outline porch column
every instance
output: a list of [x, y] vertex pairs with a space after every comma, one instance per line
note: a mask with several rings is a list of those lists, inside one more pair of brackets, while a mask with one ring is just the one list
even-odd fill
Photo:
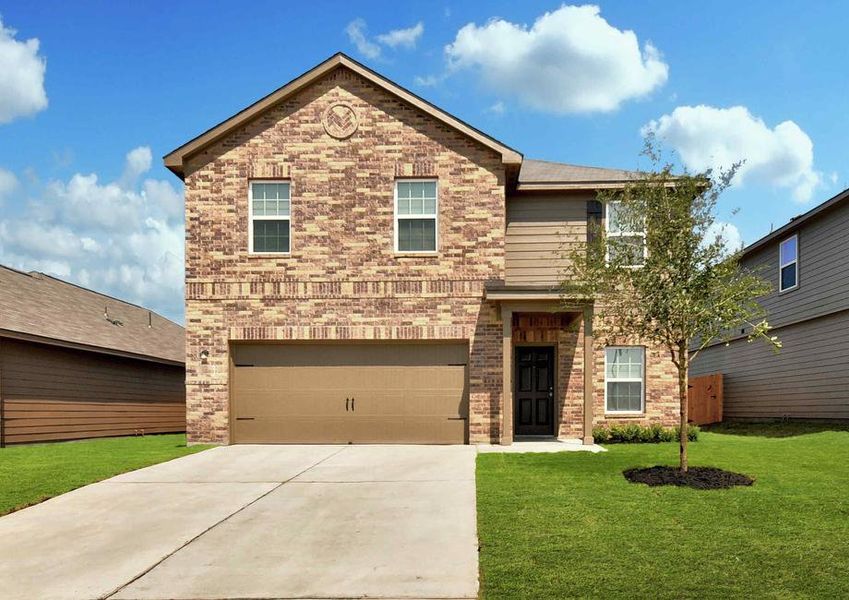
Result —
[[583, 445], [589, 445], [594, 443], [592, 434], [593, 424], [593, 384], [594, 380], [593, 373], [594, 358], [593, 345], [593, 333], [592, 326], [594, 310], [592, 305], [587, 305], [583, 311], [584, 339], [583, 355], [584, 381], [584, 404]]
[[502, 368], [503, 374], [502, 408], [501, 413], [502, 417], [500, 445], [511, 445], [513, 441], [513, 405], [512, 382], [512, 308], [502, 305], [501, 309], [502, 329], [503, 364]]

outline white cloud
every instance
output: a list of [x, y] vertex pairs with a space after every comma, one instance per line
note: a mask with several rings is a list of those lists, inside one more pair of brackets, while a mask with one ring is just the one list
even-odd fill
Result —
[[729, 254], [740, 250], [743, 246], [743, 240], [738, 228], [733, 224], [721, 221], [715, 221], [708, 230], [706, 236], [707, 242], [713, 242], [717, 237], [721, 239], [725, 246], [726, 250]]
[[380, 43], [392, 48], [402, 47], [410, 49], [415, 48], [416, 44], [418, 40], [424, 32], [424, 26], [422, 22], [418, 22], [417, 24], [411, 27], [403, 29], [396, 29], [384, 34], [378, 35], [377, 39]]
[[559, 9], [539, 16], [531, 27], [494, 18], [481, 27], [471, 22], [459, 30], [453, 43], [445, 48], [450, 70], [477, 69], [486, 85], [499, 94], [514, 94], [525, 104], [536, 109], [558, 113], [613, 111], [625, 101], [645, 96], [666, 82], [669, 70], [657, 49], [648, 42], [641, 47], [634, 31], [616, 29], [600, 16], [600, 8], [591, 5], [577, 6], [562, 5]]
[[426, 76], [414, 76], [414, 83], [419, 86], [426, 87], [432, 87], [438, 85], [445, 78], [441, 77], [432, 75]]
[[137, 181], [138, 177], [150, 170], [152, 163], [152, 154], [149, 147], [143, 146], [131, 150], [126, 156], [126, 160], [125, 167], [121, 182], [126, 186], [131, 186]]
[[118, 181], [102, 183], [97, 174], [76, 174], [66, 181], [54, 181], [38, 187], [41, 191], [28, 205], [23, 214], [0, 218], [0, 262], [24, 270], [39, 270], [153, 309], [177, 320], [183, 320], [183, 272], [184, 234], [182, 194], [167, 181], [148, 178], [139, 181], [150, 168], [150, 148], [142, 147], [131, 151], [126, 157], [124, 173]]
[[378, 58], [381, 54], [381, 50], [379, 46], [368, 39], [366, 35], [366, 22], [361, 18], [357, 18], [349, 23], [345, 30], [348, 36], [349, 40], [363, 56], [372, 59]]
[[3, 25], [2, 18], [0, 18], [0, 123], [7, 123], [17, 118], [31, 115], [47, 107], [48, 102], [44, 86], [44, 78], [46, 67], [46, 60], [38, 54], [40, 42], [35, 38], [24, 41], [15, 40], [16, 31]]
[[652, 121], [642, 128], [643, 136], [652, 133], [676, 151], [687, 168], [697, 172], [712, 168], [727, 168], [737, 162], [744, 161], [732, 184], [760, 183], [780, 188], [789, 188], [798, 202], [810, 201], [814, 191], [822, 182], [822, 174], [814, 169], [813, 143], [808, 135], [793, 121], [784, 121], [770, 129], [762, 119], [751, 114], [746, 107], [717, 108], [704, 105], [694, 106], [679, 106], [671, 113]]
[[19, 187], [19, 182], [16, 176], [11, 172], [0, 167], [0, 202], [1, 202]]
[[345, 31], [350, 41], [357, 49], [360, 54], [371, 59], [379, 59], [383, 53], [380, 44], [392, 49], [402, 48], [413, 49], [424, 32], [424, 23], [420, 22], [410, 28], [397, 29], [375, 36], [376, 42], [367, 36], [367, 25], [364, 19], [356, 18], [347, 25]]
[[498, 101], [493, 104], [487, 108], [487, 112], [489, 112], [498, 115], [503, 115], [506, 109], [505, 105], [502, 101]]

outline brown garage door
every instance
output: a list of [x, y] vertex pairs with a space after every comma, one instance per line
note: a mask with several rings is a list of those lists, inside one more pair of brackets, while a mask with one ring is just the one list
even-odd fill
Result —
[[468, 391], [468, 344], [400, 344], [340, 343], [336, 344], [258, 344], [233, 346], [232, 421], [233, 441], [239, 443], [465, 443], [467, 439]]

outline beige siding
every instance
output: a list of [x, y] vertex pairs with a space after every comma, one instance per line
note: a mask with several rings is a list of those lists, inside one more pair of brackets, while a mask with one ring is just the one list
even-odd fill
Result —
[[717, 345], [706, 350], [698, 356], [690, 371], [691, 377], [716, 372], [725, 374], [725, 418], [796, 418], [849, 419], [849, 310], [776, 330], [784, 347], [777, 355], [764, 343], [748, 343], [745, 339], [732, 342], [729, 346]]
[[568, 267], [570, 253], [579, 245], [585, 244], [587, 232], [586, 202], [594, 197], [589, 194], [541, 194], [519, 195], [508, 198], [507, 206], [507, 230], [505, 243], [506, 283], [513, 285], [551, 285], [559, 283], [563, 278], [564, 269]]

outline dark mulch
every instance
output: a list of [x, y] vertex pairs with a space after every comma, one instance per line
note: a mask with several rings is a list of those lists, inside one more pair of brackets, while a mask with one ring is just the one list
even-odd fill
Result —
[[755, 481], [745, 475], [711, 467], [690, 467], [686, 473], [682, 473], [677, 467], [663, 466], [652, 466], [654, 467], [626, 469], [623, 473], [626, 479], [633, 483], [642, 483], [652, 486], [673, 485], [705, 490], [710, 489], [722, 489], [737, 486], [751, 486]]

